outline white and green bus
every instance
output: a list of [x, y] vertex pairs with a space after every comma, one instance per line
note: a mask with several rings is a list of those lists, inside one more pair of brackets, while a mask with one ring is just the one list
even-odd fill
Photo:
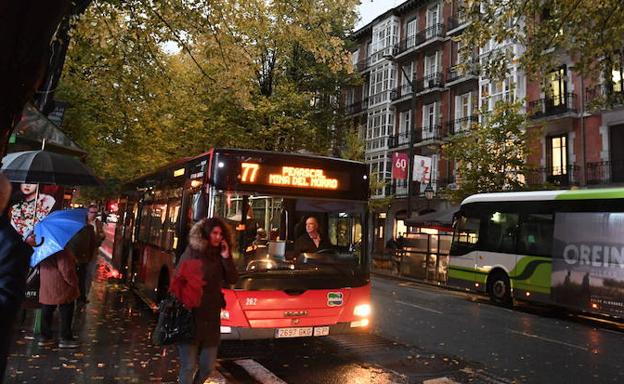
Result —
[[577, 310], [604, 314], [624, 318], [624, 188], [580, 190], [496, 193], [472, 195], [463, 201], [459, 212], [455, 215], [453, 243], [451, 247], [448, 276], [448, 285], [487, 293], [494, 302], [500, 304], [511, 304], [514, 299], [547, 303]]

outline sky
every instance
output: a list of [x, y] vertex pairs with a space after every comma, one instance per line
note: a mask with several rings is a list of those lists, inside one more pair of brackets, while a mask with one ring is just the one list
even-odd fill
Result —
[[389, 9], [393, 8], [398, 5], [404, 2], [406, 0], [362, 0], [359, 7], [360, 19], [356, 24], [355, 28], [356, 30], [366, 25], [375, 18], [383, 13]]

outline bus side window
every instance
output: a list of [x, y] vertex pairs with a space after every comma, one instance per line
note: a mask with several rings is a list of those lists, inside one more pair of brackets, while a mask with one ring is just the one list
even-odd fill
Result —
[[516, 241], [519, 219], [519, 215], [515, 213], [507, 213], [495, 212], [490, 215], [487, 224], [487, 230], [483, 245], [484, 250], [495, 252], [510, 253], [516, 253]]
[[553, 240], [554, 222], [553, 214], [528, 214], [522, 221], [519, 232], [519, 247], [518, 252], [522, 254], [551, 257]]

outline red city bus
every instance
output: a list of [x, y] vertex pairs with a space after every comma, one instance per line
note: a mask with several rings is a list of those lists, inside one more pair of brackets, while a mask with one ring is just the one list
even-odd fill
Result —
[[[255, 339], [314, 336], [361, 331], [368, 328], [370, 316], [370, 284], [366, 206], [368, 195], [367, 167], [363, 163], [333, 158], [248, 150], [214, 149], [196, 157], [182, 159], [126, 185], [124, 194], [119, 202], [120, 216], [115, 236], [113, 263], [152, 307], [165, 296], [177, 260], [185, 249], [190, 226], [204, 217], [219, 216], [230, 224], [236, 235], [236, 245], [232, 255], [240, 275], [237, 284], [223, 289], [227, 307], [222, 313], [222, 339]], [[331, 246], [313, 253], [295, 254], [294, 241], [305, 232], [305, 220], [312, 216], [318, 220], [322, 237], [331, 241]]]

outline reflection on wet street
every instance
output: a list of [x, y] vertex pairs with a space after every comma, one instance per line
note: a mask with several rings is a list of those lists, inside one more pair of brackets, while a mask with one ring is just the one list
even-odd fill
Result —
[[56, 347], [39, 347], [35, 340], [30, 339], [33, 320], [31, 313], [18, 328], [16, 344], [9, 359], [6, 379], [7, 383], [112, 383], [116, 382], [141, 383], [149, 382], [156, 383], [175, 381], [178, 365], [176, 353], [171, 354], [173, 348], [163, 348], [150, 345], [150, 337], [156, 318], [129, 291], [125, 285], [110, 283], [100, 280], [94, 284], [90, 298], [91, 302], [84, 308], [75, 312], [74, 329], [82, 346], [74, 350], [63, 350]]

